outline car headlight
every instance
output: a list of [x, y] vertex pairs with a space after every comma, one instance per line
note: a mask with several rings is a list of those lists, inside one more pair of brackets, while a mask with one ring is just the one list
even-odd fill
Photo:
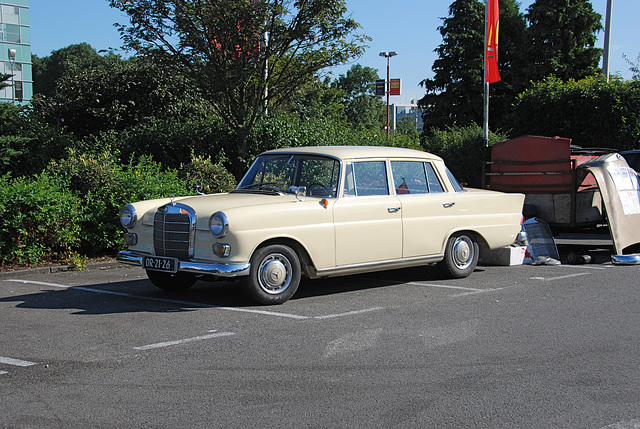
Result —
[[209, 222], [209, 229], [212, 235], [217, 238], [221, 238], [227, 235], [229, 227], [228, 220], [226, 216], [223, 212], [216, 212], [210, 217]]
[[134, 227], [137, 220], [137, 213], [135, 209], [131, 204], [126, 204], [122, 209], [120, 215], [120, 220], [123, 227], [129, 229]]

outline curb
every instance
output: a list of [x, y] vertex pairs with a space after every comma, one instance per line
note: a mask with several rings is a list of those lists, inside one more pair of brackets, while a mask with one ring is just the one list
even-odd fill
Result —
[[73, 265], [53, 265], [41, 267], [31, 268], [0, 272], [0, 280], [9, 278], [18, 277], [26, 275], [38, 275], [74, 271], [85, 271], [93, 269], [102, 269], [117, 268], [123, 266], [114, 259], [110, 259], [104, 261], [87, 264], [86, 270], [75, 270]]

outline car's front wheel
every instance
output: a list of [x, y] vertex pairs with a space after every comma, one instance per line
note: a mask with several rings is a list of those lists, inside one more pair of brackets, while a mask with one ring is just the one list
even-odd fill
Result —
[[269, 245], [256, 250], [250, 261], [250, 272], [248, 276], [242, 278], [242, 288], [246, 295], [261, 304], [280, 304], [285, 302], [293, 296], [297, 290], [301, 279], [301, 270], [299, 258], [293, 249], [284, 245]]
[[163, 290], [173, 292], [177, 292], [186, 290], [192, 286], [197, 281], [195, 275], [181, 272], [175, 273], [168, 273], [151, 270], [146, 270], [147, 276], [153, 285]]
[[479, 253], [479, 247], [473, 233], [461, 232], [453, 235], [449, 238], [445, 250], [444, 259], [438, 265], [441, 272], [449, 278], [463, 278], [468, 276], [474, 271], [478, 261]]

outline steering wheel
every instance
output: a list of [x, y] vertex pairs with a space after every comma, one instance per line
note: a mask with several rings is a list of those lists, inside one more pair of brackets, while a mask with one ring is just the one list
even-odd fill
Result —
[[315, 187], [318, 188], [325, 188], [327, 187], [323, 184], [319, 182], [313, 182], [306, 187], [309, 189], [311, 189]]

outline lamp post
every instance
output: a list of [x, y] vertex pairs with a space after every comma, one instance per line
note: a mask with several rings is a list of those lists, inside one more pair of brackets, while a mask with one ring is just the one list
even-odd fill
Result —
[[10, 48], [8, 50], [8, 58], [11, 65], [11, 75], [12, 97], [12, 104], [15, 105], [15, 89], [14, 74], [13, 72], [14, 68], [14, 64], [16, 56], [16, 49]]
[[387, 117], [387, 124], [386, 128], [387, 134], [387, 139], [389, 139], [390, 127], [390, 123], [389, 118], [390, 114], [389, 109], [390, 84], [390, 72], [389, 74], [390, 68], [389, 66], [390, 62], [390, 58], [397, 55], [397, 51], [391, 51], [389, 52], [380, 52], [379, 56], [387, 58], [387, 65], [386, 88], [386, 95]]

